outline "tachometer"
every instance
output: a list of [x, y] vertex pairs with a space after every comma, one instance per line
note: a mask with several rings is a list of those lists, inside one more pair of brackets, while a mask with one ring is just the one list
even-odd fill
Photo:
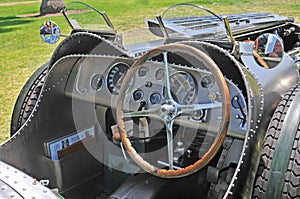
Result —
[[170, 76], [170, 80], [171, 90], [174, 100], [176, 101], [180, 104], [190, 104], [194, 98], [196, 94], [195, 82], [194, 81], [193, 77], [189, 74], [185, 72], [181, 71], [175, 73]]
[[108, 74], [107, 81], [107, 86], [110, 92], [115, 95], [118, 95], [121, 87], [122, 82], [126, 74], [129, 69], [129, 65], [125, 63], [116, 63], [111, 69]]

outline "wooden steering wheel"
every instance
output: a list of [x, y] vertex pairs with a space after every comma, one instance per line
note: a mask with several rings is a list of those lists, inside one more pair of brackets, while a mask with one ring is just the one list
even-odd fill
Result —
[[[127, 151], [133, 160], [142, 168], [146, 171], [154, 175], [165, 178], [173, 178], [187, 176], [201, 169], [211, 161], [219, 150], [226, 136], [230, 115], [230, 98], [228, 88], [222, 73], [214, 61], [208, 55], [196, 48], [182, 44], [167, 44], [152, 50], [146, 53], [137, 60], [129, 70], [125, 76], [118, 97], [116, 110], [118, 126], [122, 141]], [[205, 128], [206, 132], [213, 134], [214, 139], [210, 143], [210, 147], [194, 162], [183, 168], [174, 167], [173, 131], [173, 126], [182, 115], [203, 110], [204, 109], [209, 112], [210, 121], [205, 121], [210, 124], [197, 124], [199, 128]], [[128, 132], [126, 132], [124, 120], [132, 118], [141, 118], [143, 117], [150, 117], [158, 118], [163, 121], [167, 138], [168, 168], [159, 168], [152, 164], [139, 154], [133, 146], [129, 137]], [[179, 55], [180, 59], [191, 60], [194, 66], [186, 70], [197, 71], [197, 67], [195, 63], [214, 78], [214, 85], [207, 85], [212, 91], [205, 94], [208, 99], [205, 103], [199, 101], [200, 97], [203, 98], [203, 93], [198, 89], [197, 94], [194, 101], [187, 104], [182, 104], [175, 100], [171, 90], [170, 79], [173, 63], [169, 63], [170, 56]], [[128, 107], [128, 103], [132, 97], [132, 91], [136, 90], [139, 86], [137, 82], [133, 83], [137, 73], [138, 68], [145, 63], [158, 63], [154, 61], [158, 56], [163, 66], [164, 78], [164, 90], [162, 100], [154, 106], [149, 105], [143, 110], [132, 110]], [[197, 84], [202, 90], [206, 89], [202, 82]], [[201, 82], [201, 79], [196, 79], [196, 82]]]

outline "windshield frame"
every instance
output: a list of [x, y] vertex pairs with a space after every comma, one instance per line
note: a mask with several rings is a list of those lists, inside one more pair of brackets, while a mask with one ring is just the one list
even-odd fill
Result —
[[[91, 9], [97, 13], [102, 17], [106, 24], [109, 29], [109, 32], [116, 34], [117, 32], [114, 27], [112, 23], [106, 13], [107, 12], [101, 11], [100, 11], [96, 8], [92, 6], [89, 4], [83, 2], [77, 1], [72, 1], [68, 4], [80, 4], [85, 6]], [[72, 21], [68, 15], [67, 10], [68, 12], [68, 8], [64, 8], [66, 9], [61, 11], [62, 13], [73, 30], [78, 29], [87, 29], [85, 28], [76, 28]], [[105, 30], [97, 29], [91, 29], [94, 31], [103, 31]], [[89, 30], [88, 28], [87, 30]], [[106, 29], [105, 31], [107, 31]]]
[[222, 22], [223, 22], [223, 19], [219, 16], [210, 10], [206, 8], [195, 4], [187, 3], [178, 3], [180, 4], [175, 4], [167, 8], [162, 15], [162, 18], [164, 18], [164, 16], [167, 12], [175, 7], [184, 6], [189, 6], [197, 8], [201, 10], [203, 10], [211, 14], [216, 17]]

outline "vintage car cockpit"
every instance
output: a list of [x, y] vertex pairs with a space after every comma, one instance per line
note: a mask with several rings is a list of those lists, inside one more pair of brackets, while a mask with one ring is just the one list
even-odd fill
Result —
[[[24, 92], [15, 109], [12, 124], [12, 138], [1, 146], [0, 160], [40, 180], [48, 179], [50, 189], [57, 188], [61, 197], [72, 198], [216, 198], [227, 198], [251, 197], [255, 186], [257, 169], [260, 159], [260, 152], [270, 120], [275, 109], [283, 94], [299, 82], [299, 37], [300, 27], [289, 18], [269, 13], [258, 13], [223, 15], [218, 15], [200, 6], [189, 4], [180, 4], [172, 6], [156, 18], [145, 20], [147, 27], [156, 39], [151, 41], [139, 32], [132, 37], [142, 37], [145, 41], [139, 43], [125, 42], [125, 38], [115, 30], [113, 24], [106, 14], [85, 3], [77, 2], [77, 6], [86, 6], [87, 13], [96, 13], [101, 16], [108, 28], [99, 30], [90, 22], [83, 22], [90, 27], [85, 29], [79, 20], [72, 19], [67, 10], [62, 11], [73, 30], [57, 47], [48, 63], [42, 66], [28, 85], [28, 92]], [[52, 22], [43, 24], [40, 31], [42, 38], [50, 44], [61, 35], [56, 23]], [[270, 54], [277, 51], [277, 57]]]

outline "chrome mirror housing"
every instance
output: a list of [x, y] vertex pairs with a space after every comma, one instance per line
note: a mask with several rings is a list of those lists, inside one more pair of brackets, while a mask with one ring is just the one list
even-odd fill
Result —
[[60, 36], [60, 31], [59, 27], [55, 22], [51, 21], [45, 21], [40, 27], [40, 36], [43, 41], [49, 44], [53, 44], [57, 42], [59, 40]]
[[260, 35], [255, 41], [254, 48], [255, 46], [255, 51], [261, 58], [263, 60], [268, 64], [269, 68], [272, 68], [277, 66], [278, 64], [282, 59], [284, 53], [284, 49], [283, 40], [278, 36], [274, 34], [268, 33], [267, 33]]

